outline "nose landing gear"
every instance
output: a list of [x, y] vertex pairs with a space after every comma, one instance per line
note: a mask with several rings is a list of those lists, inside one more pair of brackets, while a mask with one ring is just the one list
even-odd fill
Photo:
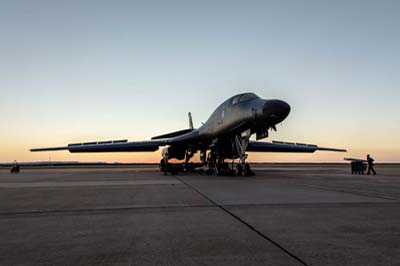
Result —
[[250, 166], [246, 161], [248, 155], [245, 152], [247, 148], [249, 141], [251, 133], [250, 129], [249, 129], [234, 137], [232, 144], [236, 152], [239, 157], [239, 162], [236, 167], [236, 171], [237, 175], [242, 176], [253, 176], [254, 174], [255, 173], [251, 170]]

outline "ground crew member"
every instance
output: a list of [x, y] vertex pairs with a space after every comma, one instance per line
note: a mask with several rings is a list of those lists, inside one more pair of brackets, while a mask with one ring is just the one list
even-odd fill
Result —
[[15, 174], [19, 173], [20, 169], [20, 168], [16, 160], [15, 160], [11, 169], [11, 173], [17, 173]]
[[368, 153], [367, 158], [368, 166], [368, 170], [367, 174], [369, 175], [370, 173], [371, 170], [375, 176], [376, 175], [376, 171], [373, 169], [374, 163], [373, 164], [374, 160]]
[[162, 161], [163, 159], [164, 171], [164, 175], [168, 175], [167, 174], [170, 169], [169, 168], [169, 161], [168, 163], [169, 155], [168, 150], [165, 150], [163, 153], [163, 157]]

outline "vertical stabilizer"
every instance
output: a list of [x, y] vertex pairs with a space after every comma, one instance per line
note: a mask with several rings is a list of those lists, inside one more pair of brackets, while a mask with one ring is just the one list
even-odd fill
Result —
[[188, 113], [189, 121], [189, 127], [192, 131], [194, 129], [193, 124], [191, 113], [191, 112]]

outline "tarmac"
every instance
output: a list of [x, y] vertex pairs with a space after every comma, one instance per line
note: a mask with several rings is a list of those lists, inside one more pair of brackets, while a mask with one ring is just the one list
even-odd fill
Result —
[[0, 169], [0, 265], [224, 265], [400, 265], [400, 166], [376, 166], [378, 175], [351, 175], [349, 166], [316, 165], [312, 166], [286, 166], [256, 165], [256, 177], [233, 177], [211, 176], [190, 173], [164, 176], [156, 167], [123, 168], [21, 169], [21, 174], [10, 174], [9, 170]]

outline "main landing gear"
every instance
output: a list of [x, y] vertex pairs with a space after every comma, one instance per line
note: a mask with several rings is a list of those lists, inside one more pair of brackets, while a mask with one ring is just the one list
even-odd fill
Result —
[[238, 135], [235, 135], [231, 142], [232, 148], [236, 156], [232, 157], [239, 157], [239, 162], [235, 164], [234, 159], [231, 164], [225, 162], [224, 155], [223, 157], [224, 152], [218, 152], [218, 148], [216, 146], [212, 147], [208, 155], [206, 162], [209, 166], [207, 172], [209, 174], [226, 175], [249, 176], [254, 176], [254, 172], [251, 170], [250, 165], [246, 162], [247, 156], [245, 152], [247, 148], [251, 134], [250, 130], [247, 130]]
[[[249, 129], [240, 134], [236, 135], [229, 141], [220, 142], [216, 139], [214, 140], [212, 145], [208, 148], [209, 152], [205, 149], [200, 151], [200, 159], [201, 163], [190, 163], [190, 161], [197, 149], [191, 147], [185, 151], [183, 149], [180, 157], [175, 155], [170, 156], [168, 148], [163, 149], [162, 153], [163, 157], [160, 162], [160, 169], [166, 176], [168, 173], [175, 174], [182, 172], [187, 172], [191, 171], [198, 172], [204, 172], [210, 175], [214, 174], [218, 175], [235, 176], [254, 176], [254, 172], [251, 170], [250, 165], [246, 162], [247, 156], [246, 151], [249, 141], [251, 133]], [[176, 164], [169, 163], [170, 157], [180, 159], [184, 159], [184, 163]], [[232, 158], [237, 158], [240, 160], [236, 163], [233, 159], [231, 164], [225, 161]], [[171, 153], [174, 151], [172, 148]], [[208, 167], [205, 170], [204, 167]]]
[[243, 162], [235, 163], [233, 159], [231, 164], [222, 160], [215, 163], [212, 162], [212, 161], [208, 163], [208, 168], [205, 172], [209, 175], [215, 174], [219, 176], [254, 176], [254, 172], [251, 169], [250, 164], [246, 162]]
[[[164, 175], [170, 174], [175, 175], [184, 172], [191, 172], [204, 173], [210, 175], [214, 174], [220, 176], [254, 176], [254, 173], [251, 169], [250, 164], [246, 162], [242, 162], [236, 163], [233, 159], [231, 163], [226, 162], [220, 158], [214, 159], [213, 152], [209, 152], [207, 162], [203, 163], [169, 163], [168, 160], [162, 159], [160, 161], [160, 171], [164, 173]], [[203, 168], [206, 167], [206, 169]]]

